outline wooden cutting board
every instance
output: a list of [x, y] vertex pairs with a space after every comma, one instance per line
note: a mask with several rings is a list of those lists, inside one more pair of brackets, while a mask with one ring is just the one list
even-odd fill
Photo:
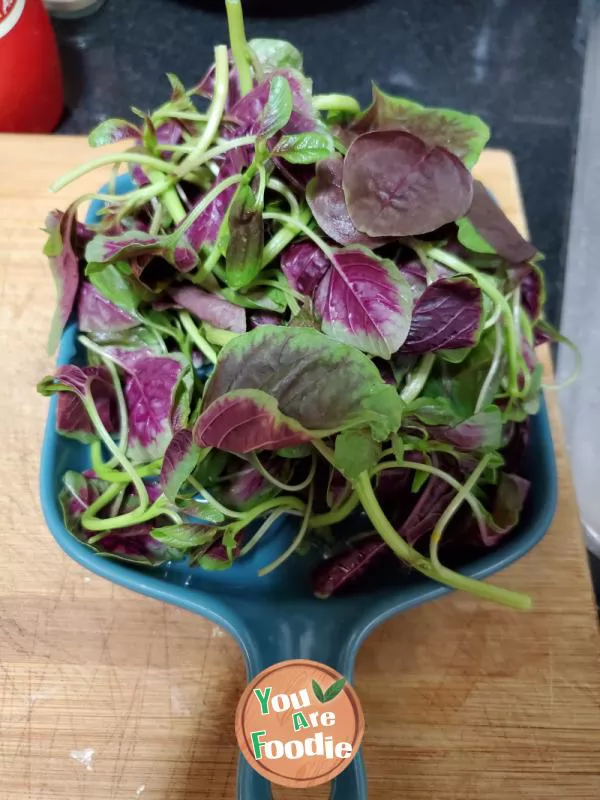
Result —
[[[237, 752], [234, 737], [234, 709], [245, 684], [242, 660], [234, 642], [213, 625], [189, 613], [131, 593], [90, 575], [62, 554], [45, 527], [38, 504], [38, 458], [48, 402], [35, 394], [35, 383], [52, 368], [44, 349], [55, 297], [52, 281], [41, 252], [44, 236], [40, 229], [47, 210], [99, 185], [103, 176], [94, 173], [55, 199], [46, 190], [52, 179], [90, 156], [83, 139], [67, 137], [0, 137], [0, 345], [2, 372], [0, 388], [0, 519], [3, 525], [0, 588], [0, 797], [5, 800], [214, 800], [234, 798]], [[560, 501], [553, 527], [538, 548], [497, 578], [507, 587], [532, 592], [536, 608], [526, 615], [495, 607], [456, 594], [412, 611], [383, 625], [368, 639], [358, 659], [355, 684], [366, 712], [365, 752], [372, 800], [596, 800], [600, 799], [600, 644], [581, 531], [553, 393], [549, 395], [559, 467]], [[506, 152], [488, 151], [476, 169], [516, 224], [525, 227], [513, 160]], [[321, 787], [306, 793], [275, 790], [276, 798], [325, 798], [328, 792]]]

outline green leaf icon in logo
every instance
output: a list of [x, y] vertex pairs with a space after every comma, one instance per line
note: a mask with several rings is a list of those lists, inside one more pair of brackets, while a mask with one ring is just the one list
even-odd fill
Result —
[[337, 697], [343, 689], [346, 683], [346, 679], [342, 677], [336, 681], [324, 692], [316, 680], [312, 680], [312, 686], [313, 692], [317, 700], [322, 703], [328, 703]]
[[317, 681], [313, 679], [312, 682], [312, 686], [313, 692], [316, 698], [319, 702], [324, 703], [325, 699], [324, 693]]

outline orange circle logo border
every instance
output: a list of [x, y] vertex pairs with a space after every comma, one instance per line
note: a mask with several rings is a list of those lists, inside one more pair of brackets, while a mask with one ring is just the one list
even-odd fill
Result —
[[[331, 667], [311, 660], [300, 659], [280, 662], [268, 668], [253, 678], [240, 698], [236, 712], [235, 727], [238, 744], [244, 757], [255, 770], [272, 783], [292, 788], [312, 787], [331, 781], [347, 768], [357, 753], [364, 735], [365, 725], [361, 704], [354, 689], [347, 681], [340, 687], [343, 676]], [[272, 751], [274, 744], [284, 751], [270, 757], [264, 756], [267, 748]], [[285, 747], [292, 741], [296, 743], [294, 757]], [[310, 741], [311, 749], [323, 751], [306, 753]], [[256, 748], [261, 755], [256, 757]], [[274, 706], [275, 700], [280, 708]]]

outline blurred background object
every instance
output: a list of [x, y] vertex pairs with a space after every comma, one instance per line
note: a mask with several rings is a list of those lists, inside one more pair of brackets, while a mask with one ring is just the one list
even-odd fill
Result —
[[63, 108], [62, 80], [56, 40], [46, 11], [41, 0], [0, 0], [0, 132], [49, 132], [58, 124]]
[[77, 18], [89, 15], [97, 10], [104, 4], [105, 0], [44, 0], [45, 6], [52, 15], [59, 18]]

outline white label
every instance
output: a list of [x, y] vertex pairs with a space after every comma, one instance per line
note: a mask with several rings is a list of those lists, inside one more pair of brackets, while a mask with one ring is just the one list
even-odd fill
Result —
[[25, 0], [0, 0], [0, 39], [7, 35], [17, 23], [21, 16], [25, 6]]

